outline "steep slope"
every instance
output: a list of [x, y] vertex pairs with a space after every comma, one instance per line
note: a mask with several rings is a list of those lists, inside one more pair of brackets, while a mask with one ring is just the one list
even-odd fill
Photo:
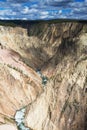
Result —
[[[60, 22], [53, 23], [45, 22], [30, 23], [26, 22], [28, 23], [23, 23], [14, 27], [10, 26], [0, 26], [0, 120], [1, 126], [0, 124], [0, 130], [3, 130], [8, 125], [12, 128], [16, 130], [14, 116], [15, 118], [16, 111], [24, 107], [28, 110], [26, 111], [24, 124], [32, 130], [86, 130], [87, 126], [87, 66], [87, 24], [79, 22], [64, 22], [60, 23]], [[2, 126], [3, 122], [6, 126]]]
[[49, 23], [37, 23], [31, 24], [31, 23], [26, 25], [25, 28], [17, 27], [6, 27], [1, 26], [0, 29], [0, 43], [4, 46], [9, 48], [19, 53], [22, 57], [25, 62], [30, 66], [35, 69], [40, 68], [55, 55], [56, 55], [57, 50], [59, 46], [62, 42], [66, 40], [67, 41], [72, 42], [74, 39], [79, 33], [82, 28], [83, 25], [80, 23], [74, 23], [76, 22], [71, 23], [65, 22], [67, 23], [53, 23], [55, 24]]

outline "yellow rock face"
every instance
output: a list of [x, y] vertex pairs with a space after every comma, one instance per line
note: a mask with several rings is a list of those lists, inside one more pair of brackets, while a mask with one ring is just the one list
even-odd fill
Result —
[[[87, 106], [86, 108], [87, 92], [87, 43], [86, 45], [87, 38], [87, 34], [84, 29], [85, 24], [76, 22], [64, 22], [60, 23], [29, 23], [22, 25], [14, 27], [6, 26], [0, 26], [0, 130], [17, 130], [15, 119], [15, 115], [17, 111], [26, 106], [26, 112], [24, 118], [24, 125], [31, 130], [86, 130], [87, 127], [86, 122], [87, 117], [86, 112]], [[47, 78], [46, 84], [43, 84], [45, 81], [44, 77]]]

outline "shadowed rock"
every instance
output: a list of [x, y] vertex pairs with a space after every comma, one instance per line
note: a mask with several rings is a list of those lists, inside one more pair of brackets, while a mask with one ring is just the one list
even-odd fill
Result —
[[[86, 23], [76, 22], [56, 22], [52, 23], [48, 22], [44, 22], [26, 23], [22, 22], [18, 27], [18, 25], [14, 27], [8, 26], [0, 26], [0, 125], [0, 130], [8, 129], [9, 124], [9, 129], [16, 130], [15, 126], [16, 124], [14, 118], [17, 111], [26, 106], [26, 111], [22, 126], [25, 130], [24, 126], [33, 130], [86, 130], [87, 124], [87, 108], [86, 104], [87, 96], [87, 57], [86, 53], [87, 45], [87, 34], [86, 27], [87, 27]], [[38, 74], [36, 71], [39, 67]]]

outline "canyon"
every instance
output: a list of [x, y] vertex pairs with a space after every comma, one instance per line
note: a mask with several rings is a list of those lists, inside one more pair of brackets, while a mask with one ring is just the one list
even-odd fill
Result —
[[10, 21], [5, 22], [7, 23], [0, 24], [0, 130], [20, 130], [15, 121], [15, 117], [18, 111], [25, 107], [26, 109], [23, 120], [24, 128], [23, 130], [83, 130], [87, 130], [87, 23], [79, 21], [64, 21], [66, 22], [54, 21], [51, 22], [47, 21], [31, 21], [33, 22], [27, 21], [22, 21], [18, 22]]

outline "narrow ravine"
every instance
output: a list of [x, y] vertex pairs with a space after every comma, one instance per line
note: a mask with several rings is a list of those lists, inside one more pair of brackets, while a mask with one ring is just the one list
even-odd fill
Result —
[[[24, 107], [16, 111], [15, 118], [15, 120], [18, 130], [32, 130], [30, 128], [26, 127], [24, 123], [26, 110], [26, 107]], [[42, 80], [42, 84], [44, 88], [47, 83], [48, 79], [48, 78], [42, 74], [41, 70], [39, 69], [36, 70], [36, 71], [41, 78]]]
[[45, 86], [47, 84], [48, 78], [42, 74], [41, 69], [37, 69], [36, 71], [41, 78], [42, 80], [42, 85]]

